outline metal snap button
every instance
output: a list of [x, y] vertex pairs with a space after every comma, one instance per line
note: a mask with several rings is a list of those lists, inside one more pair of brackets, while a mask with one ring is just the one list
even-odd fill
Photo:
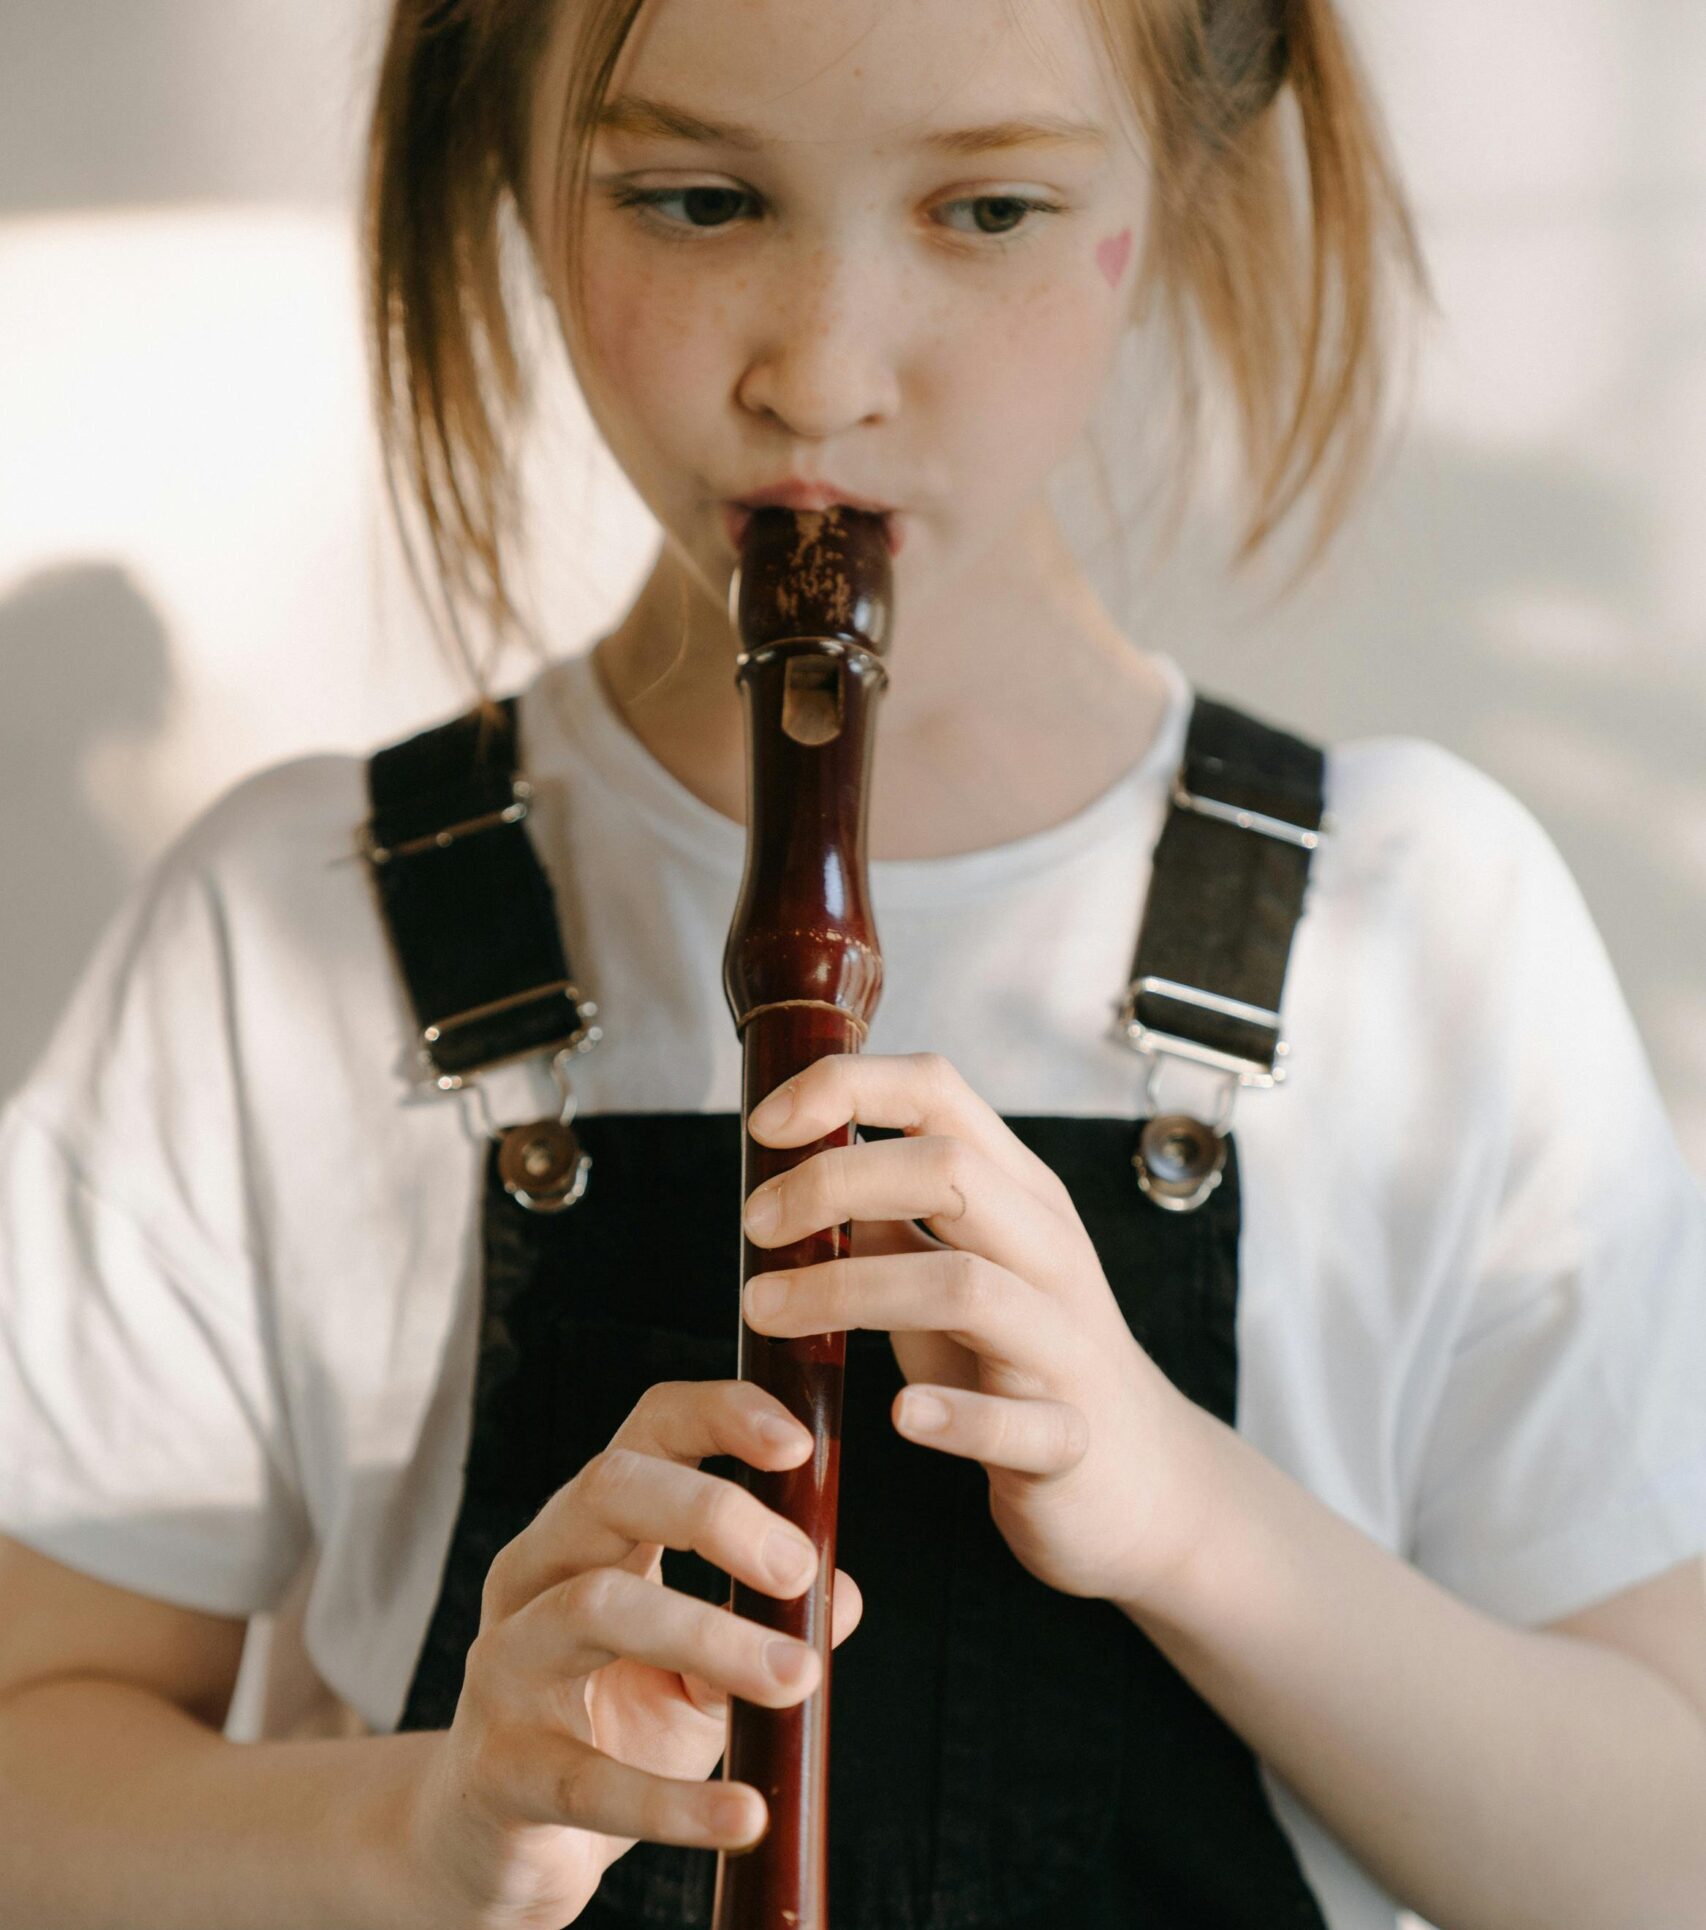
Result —
[[1166, 1211], [1189, 1211], [1200, 1205], [1220, 1182], [1226, 1163], [1226, 1139], [1205, 1122], [1186, 1114], [1163, 1114], [1146, 1122], [1132, 1160], [1140, 1189]]
[[498, 1171], [506, 1190], [525, 1208], [539, 1212], [556, 1212], [576, 1203], [585, 1192], [591, 1161], [570, 1125], [560, 1120], [548, 1118], [511, 1126], [502, 1133], [499, 1144]]

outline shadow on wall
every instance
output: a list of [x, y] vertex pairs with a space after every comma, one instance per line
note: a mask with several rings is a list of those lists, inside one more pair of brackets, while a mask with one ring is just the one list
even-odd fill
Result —
[[129, 883], [132, 866], [91, 810], [81, 778], [88, 753], [103, 737], [159, 730], [171, 678], [167, 637], [161, 618], [122, 568], [86, 563], [52, 569], [27, 578], [0, 607], [0, 881], [0, 901], [9, 911], [0, 924], [0, 982], [5, 988], [4, 1018], [0, 1023], [0, 1097], [17, 1087], [45, 1043], [82, 965]]

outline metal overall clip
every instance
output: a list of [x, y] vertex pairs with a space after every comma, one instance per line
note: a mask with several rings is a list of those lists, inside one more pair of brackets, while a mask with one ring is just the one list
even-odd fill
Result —
[[[508, 1193], [530, 1212], [560, 1212], [584, 1196], [591, 1162], [572, 1126], [577, 1104], [568, 1073], [569, 1058], [600, 1040], [596, 1006], [573, 982], [552, 888], [526, 825], [536, 803], [534, 784], [519, 768], [518, 696], [511, 693], [377, 751], [367, 764], [370, 814], [359, 840], [416, 1021], [419, 1058], [438, 1090], [462, 1092], [484, 1135], [498, 1142], [498, 1170]], [[501, 1066], [547, 1060], [560, 1103], [545, 1117], [499, 1126], [483, 1078]]]
[[[1228, 1132], [1237, 1094], [1245, 1087], [1271, 1088], [1284, 1082], [1288, 1049], [1279, 1011], [1146, 969], [1163, 960], [1148, 943], [1152, 925], [1172, 924], [1174, 938], [1163, 952], [1174, 968], [1207, 972], [1225, 955], [1243, 956], [1249, 948], [1178, 942], [1177, 933], [1205, 915], [1248, 917], [1248, 905], [1205, 904], [1181, 891], [1176, 865], [1162, 886], [1159, 863], [1131, 981], [1119, 1011], [1118, 1034], [1149, 1063], [1144, 1086], [1149, 1116], [1132, 1161], [1140, 1189], [1165, 1211], [1188, 1212], [1200, 1206], [1221, 1182], [1227, 1163]], [[1324, 815], [1317, 826], [1299, 824], [1192, 790], [1180, 776], [1173, 784], [1167, 836], [1191, 836], [1199, 867], [1219, 855], [1198, 850], [1207, 837], [1250, 835], [1302, 853], [1302, 866], [1289, 901], [1271, 885], [1266, 925], [1285, 924], [1285, 944], [1269, 982], [1278, 987], [1301, 901], [1308, 860], [1328, 827]], [[1194, 1111], [1163, 1111], [1158, 1091], [1162, 1063], [1171, 1058], [1207, 1067], [1221, 1076], [1215, 1102], [1206, 1119]], [[1232, 716], [1212, 706], [1200, 707], [1208, 724]], [[1213, 831], [1189, 830], [1206, 823]]]
[[[562, 1100], [556, 1114], [503, 1127], [494, 1120], [488, 1095], [478, 1075], [462, 1077], [457, 1087], [470, 1100], [481, 1130], [498, 1143], [498, 1173], [507, 1192], [525, 1209], [541, 1213], [558, 1213], [578, 1203], [586, 1191], [592, 1161], [572, 1127], [578, 1103], [569, 1078], [567, 1062], [574, 1053], [597, 1041], [600, 1032], [594, 1026], [583, 1044], [561, 1047], [551, 1055], [550, 1070]], [[582, 1006], [583, 1013], [597, 1008]]]
[[[459, 1091], [470, 1104], [481, 1132], [498, 1143], [498, 1173], [507, 1192], [528, 1211], [555, 1214], [579, 1202], [586, 1190], [591, 1161], [572, 1126], [578, 1103], [569, 1075], [568, 1061], [600, 1042], [604, 1030], [594, 1023], [599, 1008], [570, 981], [561, 978], [435, 1021], [421, 1031], [421, 1055], [434, 1070], [439, 1089]], [[550, 1072], [561, 1099], [556, 1113], [504, 1126], [496, 1121], [482, 1076], [497, 1066], [545, 1056], [533, 1047], [488, 1058], [459, 1070], [438, 1070], [436, 1055], [450, 1031], [515, 1015], [542, 1003], [551, 1010], [568, 1010], [573, 1029], [548, 1045]]]
[[[1227, 1135], [1238, 1092], [1249, 1085], [1268, 1089], [1284, 1082], [1287, 1043], [1278, 1036], [1280, 1015], [1169, 980], [1146, 976], [1132, 983], [1120, 1015], [1120, 1028], [1127, 1043], [1148, 1062], [1144, 1090], [1149, 1115], [1132, 1160], [1139, 1188], [1165, 1211], [1186, 1212], [1200, 1206], [1222, 1181], [1227, 1159]], [[1244, 1058], [1145, 1024], [1137, 1016], [1138, 999], [1150, 994], [1247, 1022], [1272, 1027], [1275, 1037], [1272, 1061]], [[1162, 1111], [1158, 1088], [1164, 1060], [1172, 1058], [1207, 1066], [1221, 1075], [1214, 1106], [1206, 1120], [1195, 1112]]]

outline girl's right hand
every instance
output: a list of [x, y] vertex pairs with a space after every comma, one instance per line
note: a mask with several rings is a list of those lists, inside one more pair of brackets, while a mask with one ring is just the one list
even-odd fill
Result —
[[[691, 1549], [749, 1585], [779, 1597], [799, 1597], [815, 1578], [817, 1557], [808, 1538], [734, 1483], [698, 1470], [700, 1458], [721, 1453], [769, 1471], [798, 1466], [811, 1449], [811, 1434], [773, 1397], [747, 1381], [662, 1382], [649, 1389], [611, 1440], [492, 1561], [454, 1721], [423, 1768], [411, 1802], [408, 1849], [429, 1905], [423, 1920], [453, 1930], [556, 1930], [582, 1913], [606, 1868], [639, 1840], [728, 1850], [752, 1845], [768, 1821], [762, 1796], [749, 1786], [706, 1781], [723, 1753], [728, 1693], [775, 1709], [799, 1703], [818, 1685], [818, 1660], [811, 1647], [661, 1585], [662, 1548]], [[858, 1623], [863, 1603], [850, 1576], [834, 1575], [831, 1642], [838, 1644]]]

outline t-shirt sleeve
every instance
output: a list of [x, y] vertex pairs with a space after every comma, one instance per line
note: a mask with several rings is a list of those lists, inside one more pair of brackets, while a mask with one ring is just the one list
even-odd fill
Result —
[[1463, 1599], [1514, 1623], [1534, 1627], [1582, 1609], [1706, 1550], [1706, 1198], [1680, 1151], [1602, 942], [1562, 859], [1526, 811], [1501, 798], [1510, 874], [1503, 927], [1485, 933], [1496, 988], [1496, 1131], [1474, 1149], [1489, 1165], [1484, 1232], [1424, 1451], [1412, 1517], [1411, 1560]]
[[275, 1605], [299, 1566], [308, 1544], [268, 1313], [265, 1263], [245, 1160], [244, 1103], [231, 1043], [232, 997], [218, 893], [187, 836], [130, 894], [105, 930], [34, 1070], [0, 1116], [0, 1531], [88, 1575], [192, 1608], [241, 1617]]

